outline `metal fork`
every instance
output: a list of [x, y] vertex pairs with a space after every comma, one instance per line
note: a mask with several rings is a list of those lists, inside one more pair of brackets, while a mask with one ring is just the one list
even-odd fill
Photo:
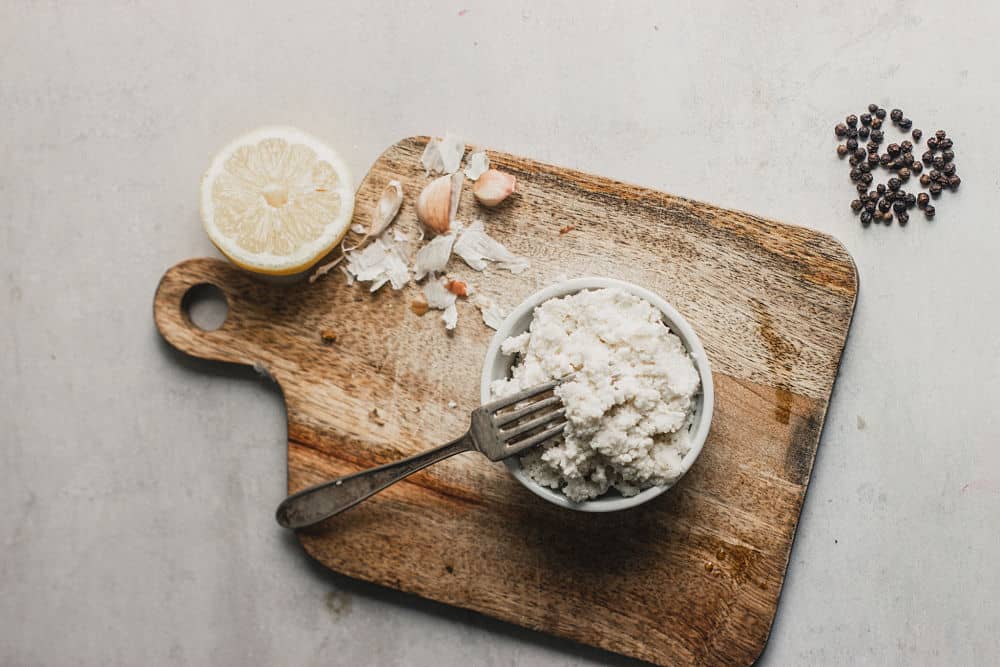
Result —
[[[464, 435], [444, 445], [395, 462], [348, 475], [304, 490], [288, 497], [278, 507], [275, 517], [281, 526], [293, 529], [308, 527], [346, 510], [398, 481], [432, 464], [462, 452], [478, 451], [493, 461], [498, 461], [543, 443], [561, 434], [566, 425], [565, 410], [559, 397], [553, 396], [534, 401], [569, 378], [562, 379], [539, 385], [484, 405], [472, 412], [470, 428]], [[546, 413], [522, 422], [527, 417], [541, 411]], [[511, 411], [501, 412], [513, 407]]]

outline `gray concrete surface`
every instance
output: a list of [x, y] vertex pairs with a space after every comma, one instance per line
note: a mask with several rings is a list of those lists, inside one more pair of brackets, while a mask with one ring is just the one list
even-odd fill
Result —
[[[453, 130], [482, 144], [819, 229], [839, 237], [854, 255], [861, 275], [861, 294], [764, 665], [984, 665], [1000, 660], [1000, 450], [997, 262], [998, 140], [993, 121], [1000, 101], [1000, 10], [986, 3], [894, 2], [865, 6], [836, 3], [596, 3], [256, 3], [56, 2], [7, 0], [0, 4], [0, 470], [0, 659], [3, 665], [247, 664], [510, 665], [628, 664], [615, 657], [326, 573], [311, 564], [271, 518], [285, 485], [284, 416], [279, 393], [249, 372], [234, 372], [187, 361], [161, 343], [151, 321], [151, 299], [159, 275], [176, 260], [214, 253], [198, 224], [197, 182], [213, 151], [241, 131], [272, 121], [298, 124], [337, 145], [359, 176], [385, 146], [406, 135]], [[944, 127], [955, 136], [962, 192], [942, 198], [936, 222], [863, 230], [846, 207], [853, 190], [833, 152], [832, 124], [871, 101], [904, 108], [925, 132]]]

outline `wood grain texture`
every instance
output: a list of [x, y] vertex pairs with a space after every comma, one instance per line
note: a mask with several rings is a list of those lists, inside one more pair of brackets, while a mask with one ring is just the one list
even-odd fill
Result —
[[[494, 211], [479, 207], [466, 187], [458, 216], [465, 221], [481, 217], [492, 234], [533, 263], [520, 277], [497, 269], [478, 274], [453, 259], [454, 272], [509, 310], [533, 291], [561, 279], [595, 274], [632, 281], [665, 296], [691, 323], [704, 343], [715, 374], [716, 410], [711, 434], [698, 462], [674, 489], [642, 507], [605, 516], [558, 509], [527, 492], [499, 465], [475, 454], [460, 455], [413, 476], [345, 514], [298, 535], [307, 553], [334, 571], [662, 665], [749, 665], [764, 650], [854, 305], [858, 279], [852, 260], [837, 240], [812, 231], [493, 151], [492, 164], [517, 175], [519, 193]], [[154, 317], [165, 340], [192, 356], [266, 368], [283, 389], [288, 413], [288, 489], [291, 493], [334, 476], [397, 459], [461, 434], [478, 399], [478, 377], [490, 335], [472, 304], [462, 301], [457, 332], [447, 336], [435, 312], [419, 318], [407, 308], [415, 288], [396, 293], [386, 287], [374, 295], [333, 273], [316, 283], [282, 287], [263, 284], [221, 261], [198, 258], [169, 269], [155, 294]], [[427, 179], [418, 165], [426, 137], [401, 140], [379, 158], [359, 188], [355, 221], [367, 226], [378, 193], [392, 177], [403, 182], [406, 196], [397, 225], [413, 237], [417, 228], [413, 202]], [[228, 296], [229, 315], [221, 329], [204, 333], [190, 322], [181, 302], [192, 285], [214, 283]], [[336, 331], [336, 343], [323, 342], [322, 330]]]

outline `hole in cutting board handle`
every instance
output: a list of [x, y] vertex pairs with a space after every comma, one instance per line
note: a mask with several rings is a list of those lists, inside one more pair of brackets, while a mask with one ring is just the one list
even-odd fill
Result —
[[189, 322], [196, 328], [206, 332], [218, 330], [226, 321], [229, 309], [228, 302], [224, 292], [218, 287], [209, 283], [200, 283], [189, 288], [185, 293], [181, 302], [181, 308]]

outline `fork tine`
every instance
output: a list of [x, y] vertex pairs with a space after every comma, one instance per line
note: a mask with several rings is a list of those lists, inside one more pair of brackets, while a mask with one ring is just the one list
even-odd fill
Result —
[[509, 456], [517, 453], [523, 450], [528, 449], [560, 435], [567, 426], [567, 422], [563, 422], [546, 430], [541, 433], [537, 434], [518, 442], [507, 445], [505, 449], [505, 456]]
[[519, 436], [534, 430], [544, 425], [564, 418], [566, 411], [564, 407], [558, 410], [521, 424], [507, 431], [500, 431], [500, 440], [506, 442], [510, 442]]
[[563, 380], [558, 380], [535, 386], [501, 398], [483, 406], [487, 411], [494, 412], [522, 401], [544, 393], [553, 389], [560, 384]]
[[498, 427], [502, 427], [508, 424], [516, 421], [529, 414], [561, 403], [561, 399], [555, 395], [508, 413], [498, 414], [494, 414], [494, 422]]

